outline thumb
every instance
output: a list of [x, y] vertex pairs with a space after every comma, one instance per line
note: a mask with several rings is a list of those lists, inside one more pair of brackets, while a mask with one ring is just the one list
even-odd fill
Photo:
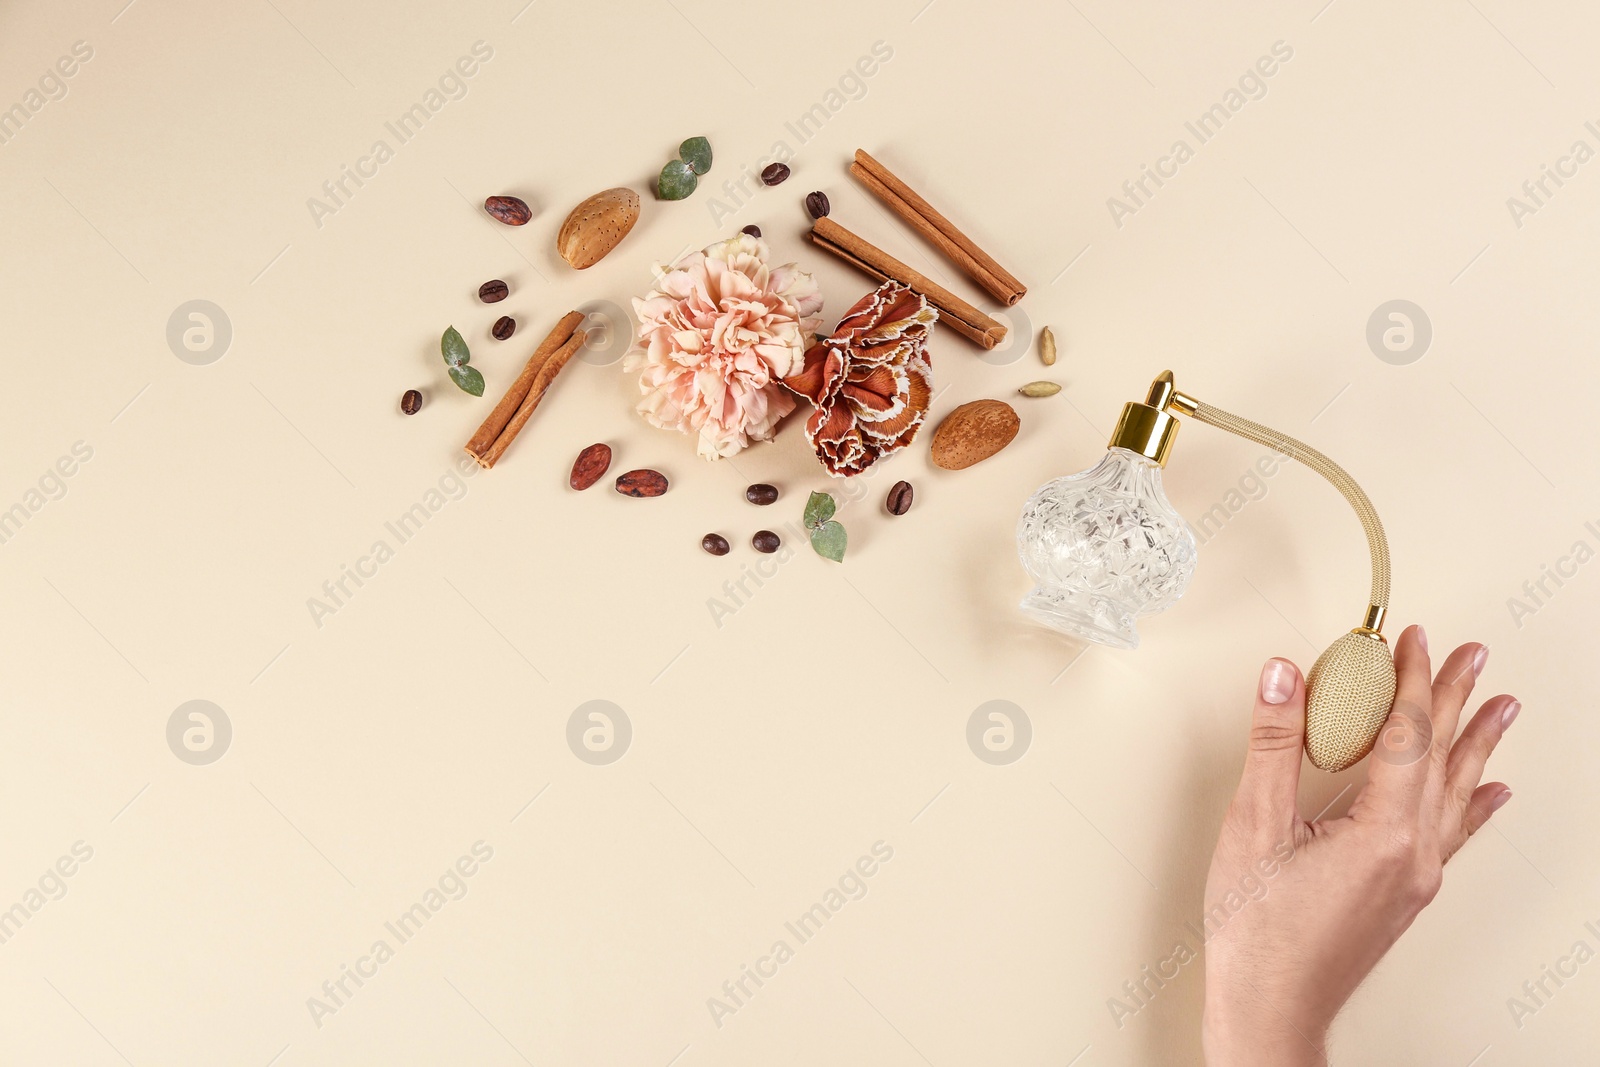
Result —
[[1305, 687], [1299, 669], [1287, 659], [1275, 658], [1266, 663], [1260, 676], [1245, 767], [1238, 793], [1238, 802], [1258, 819], [1275, 827], [1292, 823], [1297, 816], [1297, 787], [1301, 769], [1305, 724]]

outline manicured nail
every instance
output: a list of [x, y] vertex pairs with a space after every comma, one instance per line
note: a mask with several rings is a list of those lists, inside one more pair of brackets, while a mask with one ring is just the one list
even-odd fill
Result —
[[1428, 653], [1428, 639], [1424, 628], [1419, 625], [1416, 629], [1416, 634], [1418, 642], [1425, 653]]
[[1514, 700], [1504, 708], [1502, 715], [1501, 728], [1503, 733], [1514, 722], [1520, 710], [1521, 706], [1520, 702]]
[[1294, 669], [1284, 661], [1275, 659], [1268, 662], [1263, 671], [1261, 678], [1260, 691], [1261, 697], [1266, 703], [1276, 705], [1287, 702], [1293, 694], [1295, 686]]
[[1512, 793], [1508, 788], [1498, 794], [1492, 802], [1490, 808], [1491, 812], [1496, 811], [1502, 807], [1505, 803], [1511, 799]]
[[1478, 649], [1473, 658], [1471, 665], [1475, 678], [1481, 675], [1488, 658], [1489, 653], [1489, 649], [1487, 645], [1483, 645]]

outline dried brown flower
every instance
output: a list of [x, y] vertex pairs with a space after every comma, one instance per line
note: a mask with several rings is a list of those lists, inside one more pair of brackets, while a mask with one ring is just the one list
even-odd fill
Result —
[[939, 313], [925, 298], [897, 282], [887, 281], [852, 307], [839, 323], [833, 335], [808, 349], [802, 370], [782, 380], [784, 386], [817, 406], [806, 422], [805, 432], [825, 469], [836, 478], [859, 474], [878, 460], [909, 445], [927, 416], [932, 393], [932, 371], [926, 342]]

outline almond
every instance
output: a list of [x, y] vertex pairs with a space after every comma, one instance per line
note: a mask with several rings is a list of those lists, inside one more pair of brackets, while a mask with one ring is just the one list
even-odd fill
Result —
[[582, 270], [594, 265], [616, 247], [631, 230], [637, 221], [640, 213], [640, 198], [633, 190], [626, 188], [613, 188], [594, 195], [579, 204], [564, 220], [557, 237], [557, 251], [574, 268]]
[[1002, 401], [986, 399], [964, 404], [952, 411], [938, 426], [932, 439], [931, 456], [935, 465], [948, 470], [962, 470], [998, 453], [1015, 438], [1020, 428], [1020, 419], [1014, 410]]

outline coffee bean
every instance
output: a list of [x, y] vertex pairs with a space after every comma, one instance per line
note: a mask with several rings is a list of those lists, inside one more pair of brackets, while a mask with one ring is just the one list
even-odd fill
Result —
[[730, 544], [724, 536], [716, 533], [709, 533], [702, 538], [701, 546], [704, 551], [715, 556], [724, 556], [730, 551]]
[[907, 481], [901, 480], [891, 487], [886, 499], [886, 509], [892, 515], [898, 516], [903, 515], [909, 511], [913, 502], [913, 486]]
[[742, 228], [741, 233], [745, 234], [758, 239], [762, 237], [762, 232], [759, 226], [752, 224]]
[[763, 183], [768, 186], [775, 186], [786, 180], [791, 174], [790, 168], [784, 164], [775, 162], [764, 169], [761, 173], [760, 177]]
[[492, 336], [498, 340], [504, 340], [510, 338], [516, 330], [516, 320], [509, 316], [502, 316], [492, 325]]
[[781, 540], [777, 534], [771, 531], [762, 530], [756, 533], [752, 539], [752, 545], [757, 551], [768, 554], [776, 552], [781, 545]]
[[810, 216], [815, 220], [830, 215], [830, 204], [827, 195], [820, 191], [815, 191], [808, 194], [805, 199], [805, 205]]
[[518, 226], [526, 224], [531, 218], [531, 211], [528, 205], [520, 198], [509, 196], [492, 196], [487, 198], [484, 205], [487, 212], [493, 217], [504, 224]]
[[778, 499], [779, 493], [778, 489], [770, 484], [758, 483], [748, 486], [745, 494], [748, 501], [754, 504], [762, 506], [770, 505]]
[[639, 498], [657, 497], [664, 494], [668, 488], [668, 482], [665, 476], [656, 471], [648, 469], [638, 469], [621, 474], [616, 480], [615, 486], [618, 493], [629, 496]]
[[403, 394], [400, 404], [404, 414], [413, 415], [421, 408], [423, 399], [421, 392], [415, 389], [410, 389]]
[[579, 491], [586, 490], [597, 482], [606, 472], [611, 462], [612, 454], [610, 447], [602, 443], [587, 446], [576, 458], [569, 477], [569, 484], [572, 489]]
[[485, 303], [493, 303], [505, 299], [509, 291], [507, 284], [503, 281], [496, 279], [485, 283], [481, 286], [478, 292], [481, 301]]

